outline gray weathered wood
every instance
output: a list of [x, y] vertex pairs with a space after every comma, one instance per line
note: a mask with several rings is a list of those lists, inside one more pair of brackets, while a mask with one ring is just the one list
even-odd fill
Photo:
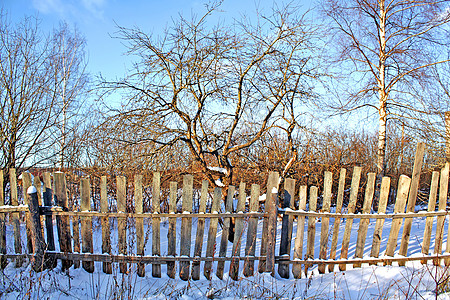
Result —
[[[11, 217], [13, 225], [14, 237], [14, 245], [16, 254], [21, 254], [22, 252], [21, 236], [20, 229], [19, 213], [11, 213]], [[16, 170], [13, 168], [9, 169], [10, 189], [10, 201], [12, 206], [18, 206], [17, 182]], [[18, 268], [22, 266], [23, 262], [23, 258], [19, 258], [15, 260], [15, 267]]]
[[[92, 224], [92, 217], [81, 217], [81, 224], [82, 246], [82, 253], [93, 253], [93, 247]], [[81, 201], [80, 203], [81, 211], [91, 211], [91, 199], [90, 178], [82, 178], [80, 183]], [[89, 262], [83, 261], [82, 263], [83, 269], [90, 273], [94, 273], [94, 262]]]
[[[215, 251], [216, 238], [217, 232], [218, 218], [211, 218], [210, 221], [208, 236], [206, 253], [206, 257], [214, 257]], [[220, 208], [221, 197], [222, 193], [222, 188], [215, 188], [214, 193], [211, 210], [211, 212], [218, 212]], [[211, 281], [212, 270], [212, 266], [213, 262], [207, 260], [204, 267], [204, 274], [207, 279]]]
[[[51, 175], [49, 172], [43, 172], [43, 204], [46, 206], [52, 206], [52, 200], [53, 194], [52, 190]], [[47, 243], [47, 249], [50, 251], [55, 251], [55, 244], [53, 226], [53, 220], [51, 215], [46, 215], [45, 218], [46, 237]], [[52, 269], [57, 266], [57, 260], [51, 256], [47, 258], [48, 262], [48, 267]]]
[[[247, 238], [245, 250], [245, 254], [247, 258], [250, 256], [254, 257], [256, 252], [256, 237], [258, 218], [250, 217], [248, 221]], [[249, 206], [249, 212], [257, 212], [260, 193], [260, 186], [256, 184], [252, 184], [251, 189], [251, 194]], [[247, 259], [244, 264], [244, 268], [243, 273], [245, 277], [253, 276], [254, 272], [254, 260]]]
[[[315, 235], [315, 228], [316, 218], [314, 217], [308, 217], [308, 221], [307, 242], [306, 257], [304, 257], [308, 260], [313, 260], [314, 258]], [[314, 186], [310, 187], [309, 207], [309, 211], [316, 211], [317, 207], [318, 188]], [[305, 264], [305, 274], [307, 275], [308, 268], [312, 265], [309, 264]]]
[[[423, 161], [425, 149], [425, 143], [421, 142], [417, 144], [414, 164], [413, 171], [411, 179], [411, 184], [408, 199], [407, 205], [406, 212], [414, 212], [417, 198], [420, 179], [420, 175], [422, 168]], [[412, 224], [413, 219], [405, 219], [405, 223], [404, 223], [399, 255], [407, 256], [408, 245], [409, 243]], [[404, 262], [400, 262], [399, 265], [404, 267]]]
[[[229, 230], [230, 226], [231, 218], [224, 218], [223, 221], [221, 241], [220, 246], [219, 253], [219, 257], [225, 257], [226, 255], [228, 242]], [[231, 213], [233, 212], [233, 200], [235, 191], [235, 187], [230, 185], [228, 188], [225, 206], [225, 211]], [[223, 279], [224, 267], [224, 261], [219, 261], [217, 267], [216, 276], [221, 279]]]
[[[361, 167], [355, 166], [353, 172], [351, 186], [350, 197], [348, 207], [348, 213], [354, 213], [356, 205], [359, 188], [360, 179], [361, 175]], [[346, 222], [340, 257], [342, 259], [348, 259], [348, 252], [351, 233], [353, 223], [353, 219], [347, 219]], [[346, 270], [346, 264], [339, 264], [339, 268], [342, 272]]]
[[[126, 205], [127, 189], [126, 176], [116, 176], [117, 194], [117, 212], [126, 212]], [[117, 221], [118, 231], [118, 246], [119, 254], [127, 255], [127, 217], [119, 217]], [[128, 273], [128, 267], [127, 263], [119, 263], [119, 268], [121, 273]]]
[[[365, 214], [370, 214], [374, 193], [375, 187], [376, 173], [368, 173], [367, 183], [365, 193], [365, 197], [364, 199], [362, 213]], [[365, 242], [366, 240], [368, 227], [370, 219], [361, 219], [359, 224], [357, 240], [355, 252], [355, 258], [361, 258], [363, 257]], [[354, 268], [361, 267], [361, 263], [357, 263], [353, 265]]]
[[31, 236], [33, 244], [34, 254], [32, 265], [33, 270], [36, 272], [42, 271], [48, 267], [44, 263], [44, 253], [46, 246], [42, 232], [42, 226], [40, 218], [39, 209], [39, 202], [36, 187], [30, 187], [23, 193], [27, 193], [24, 196], [28, 198], [27, 201], [29, 207], [30, 213], [30, 225]]
[[[340, 173], [338, 187], [338, 191], [336, 203], [336, 213], [342, 213], [343, 201], [344, 192], [345, 188], [346, 170], [345, 168], [341, 168]], [[341, 219], [340, 217], [336, 217], [334, 220], [332, 238], [330, 252], [330, 259], [335, 260], [336, 258], [337, 245]], [[329, 272], [333, 272], [335, 265], [331, 263], [328, 267]]]
[[[34, 253], [33, 246], [32, 238], [31, 225], [30, 215], [27, 211], [26, 213], [25, 211], [26, 234], [27, 238], [27, 247], [28, 253]], [[31, 174], [28, 172], [22, 172], [22, 183], [24, 202], [25, 205], [28, 205], [28, 201], [27, 192], [28, 188], [32, 185], [31, 178]]]
[[[293, 254], [295, 260], [302, 260], [303, 250], [304, 231], [305, 223], [305, 216], [298, 216], [297, 221], [297, 229], [294, 247], [294, 256]], [[306, 210], [307, 194], [307, 186], [300, 186], [299, 193], [299, 205], [298, 209], [304, 211]], [[302, 272], [302, 264], [293, 264], [292, 271], [294, 278], [301, 278]]]
[[[191, 240], [192, 218], [182, 218], [180, 248], [180, 255], [190, 257]], [[182, 207], [183, 213], [192, 213], [193, 197], [193, 175], [183, 175], [183, 190]], [[183, 280], [188, 280], [190, 275], [190, 262], [180, 262], [180, 278]]]
[[[432, 177], [430, 187], [430, 192], [428, 202], [428, 212], [434, 212], [435, 210], [436, 201], [438, 188], [439, 178], [439, 172], [435, 171], [432, 173]], [[422, 243], [422, 254], [429, 255], [429, 250], [431, 238], [432, 229], [433, 225], [433, 217], [427, 217], [425, 226], [423, 242]], [[425, 264], [428, 262], [424, 259], [421, 264]]]
[[[383, 177], [381, 182], [380, 193], [378, 204], [378, 214], [385, 214], [389, 196], [390, 186], [390, 177]], [[371, 251], [370, 256], [377, 258], [379, 256], [380, 248], [382, 237], [382, 233], [385, 219], [377, 219], [373, 235], [373, 239]]]
[[[319, 254], [319, 258], [324, 260], [327, 258], [327, 254], [329, 235], [329, 221], [330, 221], [328, 217], [322, 217], [321, 224], [320, 250]], [[327, 170], [324, 174], [324, 184], [323, 199], [322, 212], [329, 212], [331, 206], [332, 184], [332, 173]], [[318, 270], [321, 274], [325, 273], [326, 268], [326, 264], [318, 264]]]
[[[142, 184], [143, 176], [139, 174], [134, 176], [134, 188], [135, 210], [136, 213], [143, 213], [143, 188]], [[145, 247], [144, 240], [144, 227], [143, 218], [135, 218], [136, 226], [136, 254], [144, 257], [144, 251]], [[137, 263], [137, 274], [140, 278], [145, 276], [145, 263]]]
[[[440, 177], [439, 196], [439, 205], [438, 207], [439, 211], [444, 211], [446, 210], [448, 190], [448, 183], [449, 177], [450, 163], [447, 162], [444, 167], [441, 171]], [[444, 228], [445, 216], [438, 216], [437, 221], [435, 239], [435, 243], [434, 254], [442, 254], [442, 244], [443, 240]], [[433, 260], [434, 265], [440, 265], [440, 260]]]
[[[72, 216], [71, 215], [72, 221], [72, 225], [73, 233], [72, 231], [73, 248], [73, 252], [81, 253], [81, 248], [80, 227], [80, 216], [76, 214]], [[79, 213], [79, 208], [76, 202], [74, 201], [69, 201], [69, 210]], [[74, 260], [73, 265], [75, 269], [79, 268], [80, 266], [80, 261], [76, 260]]]
[[273, 189], [271, 195], [269, 194], [266, 202], [268, 217], [268, 230], [267, 245], [266, 272], [270, 272], [274, 277], [275, 271], [275, 250], [276, 240], [277, 218], [278, 192], [279, 186], [279, 176], [278, 172], [274, 172], [272, 177], [273, 183], [272, 182]]
[[[284, 256], [290, 259], [290, 255], [292, 235], [293, 220], [294, 216], [290, 215], [283, 215], [281, 235], [280, 248], [279, 252], [280, 256]], [[285, 180], [284, 187], [284, 199], [282, 206], [283, 209], [294, 209], [295, 181], [294, 179], [289, 179], [289, 178]], [[289, 264], [280, 264], [278, 267], [278, 274], [283, 278], [289, 278]]]
[[[176, 256], [176, 218], [169, 218], [169, 227], [167, 236], [168, 240], [168, 256]], [[169, 208], [169, 213], [173, 214], [176, 212], [177, 192], [177, 182], [170, 182]], [[170, 278], [175, 278], [176, 272], [176, 267], [175, 262], [167, 262], [167, 273]]]
[[[230, 277], [234, 280], [238, 280], [239, 268], [241, 245], [241, 240], [243, 235], [244, 229], [244, 220], [241, 218], [237, 218], [235, 222], [235, 232], [233, 242], [232, 251], [232, 255], [233, 259], [230, 264]], [[245, 188], [246, 186], [244, 182], [241, 182], [239, 188], [239, 196], [237, 205], [236, 212], [244, 212], [245, 210], [246, 195]]]
[[[394, 213], [404, 212], [411, 182], [410, 178], [402, 174], [399, 179], [396, 200], [395, 199]], [[397, 246], [397, 242], [398, 236], [403, 220], [402, 218], [398, 219], [393, 219], [392, 221], [391, 228], [386, 249], [385, 254], [387, 256], [394, 256], [394, 253]]]
[[[71, 253], [72, 251], [71, 239], [70, 226], [69, 216], [56, 216], [58, 237], [59, 242], [61, 251], [64, 252]], [[53, 176], [54, 180], [54, 190], [55, 204], [63, 209], [63, 211], [68, 211], [68, 201], [67, 194], [66, 181], [65, 174], [61, 172], [55, 172]], [[66, 260], [62, 259], [62, 271], [68, 270], [72, 266], [73, 262], [70, 260]]]
[[[101, 217], [102, 235], [102, 253], [112, 254], [111, 252], [110, 229], [109, 217]], [[108, 206], [107, 189], [107, 176], [101, 176], [100, 189], [100, 209], [102, 213], [107, 213], [109, 210]], [[112, 274], [112, 264], [109, 262], [103, 262], [102, 264], [103, 272], [107, 274]]]
[[[194, 253], [194, 257], [201, 257], [203, 243], [203, 239], [205, 226], [205, 219], [199, 218], [197, 221], [197, 228], [195, 246]], [[207, 179], [202, 181], [201, 196], [199, 209], [199, 213], [206, 213], [206, 202], [208, 195], [208, 183]], [[200, 280], [200, 262], [193, 262], [192, 269], [192, 276], [191, 274], [193, 280]]]
[[[160, 218], [155, 216], [152, 220], [152, 256], [161, 256], [160, 245]], [[160, 213], [160, 172], [154, 172], [153, 175], [152, 199], [152, 205], [154, 213]], [[161, 264], [152, 264], [152, 276], [159, 278], [161, 277]]]
[[[0, 213], [0, 254], [6, 254], [7, 249], [6, 248], [6, 226], [5, 222], [6, 218], [6, 214], [2, 213]], [[2, 169], [0, 169], [0, 206], [4, 206], [5, 205], [4, 188], [4, 174]], [[6, 258], [2, 257], [0, 257], [0, 268], [3, 269], [5, 268], [8, 262], [7, 262]]]

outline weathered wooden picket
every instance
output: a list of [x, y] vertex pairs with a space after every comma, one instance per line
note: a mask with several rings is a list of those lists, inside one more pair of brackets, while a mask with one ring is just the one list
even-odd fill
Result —
[[[312, 265], [317, 265], [320, 273], [336, 271], [336, 264], [342, 272], [347, 266], [360, 267], [362, 263], [387, 265], [393, 262], [403, 265], [408, 261], [419, 260], [424, 264], [431, 260], [436, 264], [450, 265], [450, 242], [443, 254], [444, 224], [447, 214], [447, 198], [450, 166], [448, 162], [440, 172], [433, 172], [430, 187], [427, 212], [414, 213], [424, 152], [424, 143], [418, 143], [412, 177], [400, 176], [396, 196], [394, 213], [387, 214], [386, 209], [390, 191], [390, 177], [383, 177], [379, 191], [377, 213], [370, 213], [375, 190], [375, 173], [368, 173], [362, 213], [355, 213], [361, 177], [361, 167], [354, 167], [351, 183], [349, 203], [344, 214], [343, 205], [346, 169], [340, 170], [335, 208], [336, 212], [331, 212], [333, 174], [325, 171], [321, 210], [318, 210], [318, 187], [300, 186], [297, 197], [294, 179], [285, 179], [283, 198], [278, 195], [279, 175], [275, 172], [270, 173], [267, 186], [267, 196], [263, 207], [259, 207], [260, 187], [252, 184], [250, 197], [247, 205], [246, 184], [241, 182], [237, 195], [237, 205], [233, 210], [233, 204], [236, 192], [234, 186], [228, 186], [224, 208], [226, 212], [221, 212], [222, 188], [214, 188], [212, 199], [208, 199], [208, 181], [202, 183], [200, 200], [197, 211], [193, 214], [193, 175], [183, 176], [182, 199], [182, 213], [176, 213], [178, 191], [177, 182], [171, 182], [167, 212], [161, 212], [160, 173], [153, 173], [152, 197], [152, 212], [143, 212], [143, 177], [137, 174], [134, 178], [134, 213], [127, 206], [127, 184], [125, 176], [116, 176], [115, 212], [109, 211], [106, 175], [100, 178], [100, 211], [91, 211], [91, 188], [89, 178], [82, 178], [80, 184], [80, 212], [69, 209], [65, 174], [60, 172], [53, 173], [53, 184], [49, 173], [43, 174], [43, 189], [38, 176], [32, 184], [29, 173], [23, 173], [22, 185], [28, 196], [24, 198], [24, 205], [19, 205], [15, 169], [9, 170], [10, 180], [10, 205], [5, 205], [4, 190], [0, 190], [0, 267], [4, 268], [10, 259], [19, 267], [29, 258], [35, 271], [56, 267], [56, 259], [62, 260], [62, 270], [81, 265], [88, 272], [94, 272], [94, 262], [102, 262], [104, 273], [113, 273], [113, 263], [118, 263], [120, 272], [125, 273], [130, 272], [130, 264], [137, 263], [137, 274], [145, 277], [145, 264], [152, 264], [152, 277], [161, 277], [162, 270], [161, 265], [165, 263], [168, 276], [175, 279], [178, 262], [179, 277], [184, 280], [199, 280], [203, 261], [203, 275], [210, 280], [215, 266], [216, 277], [223, 278], [226, 262], [229, 262], [229, 276], [236, 281], [239, 277], [241, 264], [243, 276], [252, 276], [255, 272], [255, 261], [258, 261], [257, 271], [274, 273], [276, 269], [282, 278], [301, 278]], [[408, 255], [408, 246], [413, 218], [427, 218], [422, 244], [422, 255]], [[94, 253], [93, 240], [93, 218], [99, 218], [102, 232], [102, 253]], [[354, 219], [360, 219], [355, 248], [354, 258], [348, 258], [351, 233]], [[370, 218], [376, 220], [369, 257], [363, 257]], [[384, 255], [380, 257], [380, 248], [385, 219], [392, 219]], [[161, 249], [161, 218], [168, 218], [167, 249]], [[14, 253], [7, 253], [6, 226], [11, 226], [14, 233]], [[151, 219], [151, 255], [146, 250], [148, 235], [144, 231], [144, 219]], [[26, 225], [26, 252], [22, 248], [22, 240], [20, 226], [22, 211]], [[111, 220], [116, 220], [118, 237], [116, 246], [111, 244]], [[430, 254], [430, 242], [435, 216], [437, 221], [434, 254]], [[235, 232], [230, 255], [228, 229], [231, 223], [234, 217]], [[315, 257], [316, 225], [320, 223], [319, 258]], [[345, 227], [339, 253], [338, 242], [339, 228], [345, 218]], [[278, 217], [282, 217], [279, 248], [276, 249]], [[135, 234], [135, 249], [129, 249], [127, 234]], [[216, 242], [219, 220], [222, 227], [220, 245]], [[403, 224], [403, 230], [398, 255], [394, 257], [398, 246], [397, 240]], [[56, 219], [58, 252], [55, 244], [53, 215]], [[181, 219], [179, 238], [179, 249], [177, 249], [177, 219]], [[195, 239], [192, 235], [193, 219], [197, 220]], [[0, 169], [0, 186], [3, 186], [3, 173]], [[241, 256], [241, 243], [245, 245], [245, 254]], [[439, 187], [439, 208], [435, 210]], [[261, 236], [257, 257], [257, 237]], [[296, 227], [295, 239], [292, 246], [294, 224]], [[206, 252], [203, 248], [206, 230]], [[306, 248], [303, 242], [306, 231]], [[280, 197], [284, 203], [277, 204]], [[330, 229], [330, 218], [334, 220]], [[128, 230], [134, 225], [134, 231]]]

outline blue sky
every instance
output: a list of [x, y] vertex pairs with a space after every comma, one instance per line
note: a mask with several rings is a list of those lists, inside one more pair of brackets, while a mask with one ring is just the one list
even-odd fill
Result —
[[[41, 29], [46, 32], [51, 32], [52, 28], [58, 26], [59, 22], [64, 20], [71, 26], [75, 25], [86, 38], [89, 63], [88, 68], [89, 73], [94, 76], [100, 73], [108, 79], [115, 79], [123, 76], [130, 65], [131, 60], [122, 54], [127, 50], [120, 40], [111, 37], [117, 29], [116, 24], [126, 27], [136, 26], [146, 32], [152, 32], [156, 34], [161, 34], [164, 28], [181, 14], [187, 18], [194, 14], [202, 14], [205, 10], [206, 1], [174, 0], [93, 0], [0, 0], [1, 5], [7, 10], [10, 18], [14, 21], [18, 21], [26, 15], [37, 15], [41, 21]], [[240, 15], [251, 15], [257, 6], [264, 9], [272, 6], [272, 0], [224, 0], [220, 16], [224, 21], [229, 21]]]

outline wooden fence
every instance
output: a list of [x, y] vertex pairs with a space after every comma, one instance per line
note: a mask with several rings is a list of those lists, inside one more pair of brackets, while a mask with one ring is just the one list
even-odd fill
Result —
[[[323, 193], [319, 195], [317, 186], [300, 186], [297, 192], [294, 179], [284, 180], [283, 197], [278, 196], [279, 174], [274, 172], [269, 174], [265, 204], [259, 206], [260, 188], [257, 184], [251, 186], [248, 200], [245, 183], [241, 183], [237, 194], [233, 185], [228, 187], [223, 212], [222, 208], [222, 188], [215, 188], [212, 197], [208, 196], [208, 182], [203, 180], [199, 204], [193, 213], [193, 175], [184, 175], [182, 190], [182, 213], [176, 213], [179, 190], [176, 182], [170, 182], [168, 211], [161, 212], [160, 173], [154, 172], [152, 187], [152, 212], [144, 212], [142, 176], [134, 176], [134, 209], [127, 204], [127, 182], [124, 176], [116, 176], [116, 197], [108, 199], [106, 176], [100, 178], [100, 211], [91, 211], [91, 189], [89, 177], [80, 181], [80, 211], [69, 210], [65, 173], [58, 172], [43, 174], [43, 188], [38, 176], [32, 182], [29, 174], [23, 172], [22, 187], [29, 194], [19, 206], [15, 169], [10, 169], [10, 205], [5, 205], [4, 191], [0, 190], [0, 265], [3, 269], [11, 259], [18, 268], [29, 258], [35, 271], [56, 267], [57, 258], [61, 260], [63, 270], [81, 265], [88, 272], [94, 272], [94, 262], [101, 262], [104, 273], [113, 273], [113, 264], [118, 263], [120, 272], [127, 273], [132, 263], [136, 264], [138, 276], [145, 276], [145, 264], [151, 264], [152, 277], [161, 277], [163, 264], [169, 277], [175, 278], [177, 273], [182, 280], [199, 280], [202, 264], [204, 277], [210, 279], [214, 271], [219, 279], [224, 277], [225, 266], [229, 267], [229, 276], [237, 281], [242, 270], [243, 276], [252, 276], [256, 272], [278, 272], [282, 278], [301, 278], [315, 264], [320, 273], [336, 271], [336, 264], [341, 272], [349, 265], [360, 267], [362, 263], [389, 265], [395, 262], [402, 266], [408, 261], [419, 260], [424, 264], [431, 260], [435, 264], [450, 264], [450, 242], [443, 253], [444, 223], [448, 213], [446, 209], [450, 166], [448, 162], [440, 172], [432, 172], [427, 212], [414, 213], [424, 152], [424, 144], [418, 143], [412, 178], [403, 175], [399, 178], [393, 214], [385, 212], [391, 190], [389, 177], [382, 178], [376, 213], [370, 213], [375, 191], [376, 176], [373, 172], [368, 174], [361, 214], [355, 212], [361, 177], [361, 166], [353, 169], [348, 206], [343, 207], [346, 169], [340, 171], [334, 213], [331, 212], [333, 174], [325, 171]], [[426, 222], [421, 247], [422, 255], [407, 255], [413, 218], [424, 218]], [[95, 253], [93, 244], [93, 218], [98, 218], [101, 229], [101, 253]], [[353, 258], [348, 258], [353, 219], [360, 219]], [[14, 253], [7, 253], [6, 229], [9, 225], [13, 229], [14, 243]], [[385, 219], [392, 219], [389, 236], [383, 240], [382, 235]], [[434, 255], [429, 253], [434, 218], [436, 219]], [[26, 249], [22, 249], [21, 218], [26, 222]], [[161, 221], [163, 217], [168, 224], [167, 235], [161, 242]], [[370, 218], [376, 220], [371, 241], [367, 236]], [[151, 254], [147, 248], [150, 224], [145, 228], [144, 220], [151, 221]], [[363, 257], [365, 244], [371, 243], [370, 256]], [[339, 247], [338, 238], [345, 219], [345, 226]], [[385, 240], [385, 254], [380, 257], [380, 247]], [[232, 220], [234, 225], [234, 236], [228, 236]], [[222, 228], [220, 243], [217, 239], [219, 222]], [[129, 244], [130, 234], [134, 234], [133, 250]], [[320, 239], [316, 241], [316, 231], [320, 225]], [[54, 232], [53, 216], [56, 220], [57, 239]], [[181, 218], [181, 226], [177, 235], [177, 221]], [[3, 186], [3, 175], [0, 170], [0, 186]], [[111, 235], [117, 231], [117, 244]], [[436, 211], [436, 198], [439, 193], [438, 211]], [[400, 240], [399, 234], [403, 224], [403, 232]], [[112, 225], [117, 226], [117, 230], [110, 230]], [[276, 227], [281, 221], [281, 231]], [[236, 196], [237, 205], [232, 207]], [[315, 251], [316, 242], [320, 251]], [[162, 250], [161, 244], [168, 245]], [[193, 228], [193, 220], [198, 221]]]

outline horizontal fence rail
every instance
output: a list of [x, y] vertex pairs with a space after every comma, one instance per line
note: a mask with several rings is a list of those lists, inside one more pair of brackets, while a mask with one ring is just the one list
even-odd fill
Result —
[[[94, 272], [96, 262], [100, 262], [104, 273], [112, 273], [113, 264], [117, 264], [121, 273], [130, 272], [133, 263], [139, 276], [145, 276], [145, 265], [151, 265], [152, 277], [160, 277], [163, 270], [172, 278], [199, 280], [203, 266], [203, 275], [210, 280], [214, 270], [217, 277], [223, 278], [225, 269], [235, 281], [241, 276], [251, 276], [258, 272], [278, 273], [282, 278], [302, 278], [315, 264], [320, 273], [346, 270], [348, 266], [356, 268], [364, 264], [376, 264], [389, 265], [395, 262], [402, 266], [411, 261], [431, 262], [435, 265], [450, 265], [450, 242], [443, 250], [444, 238], [449, 238], [444, 225], [447, 214], [447, 199], [450, 164], [446, 164], [440, 172], [432, 172], [427, 212], [414, 212], [424, 152], [424, 144], [418, 143], [416, 158], [411, 178], [404, 175], [399, 176], [397, 191], [391, 190], [389, 177], [383, 177], [377, 190], [375, 173], [368, 173], [362, 202], [356, 214], [356, 206], [361, 187], [361, 167], [354, 167], [351, 179], [348, 203], [345, 208], [343, 202], [347, 169], [340, 169], [336, 193], [332, 194], [333, 174], [325, 171], [323, 187], [319, 190], [316, 186], [300, 186], [297, 191], [294, 179], [285, 179], [280, 193], [279, 176], [275, 171], [269, 174], [264, 203], [260, 202], [260, 186], [252, 185], [249, 189], [243, 182], [237, 187], [209, 189], [207, 181], [203, 181], [200, 189], [194, 190], [192, 175], [185, 175], [180, 189], [177, 182], [171, 182], [167, 191], [162, 193], [160, 172], [153, 172], [152, 185], [144, 187], [142, 175], [136, 175], [131, 183], [123, 176], [117, 176], [114, 189], [107, 189], [107, 179], [105, 175], [95, 182], [89, 178], [82, 178], [80, 182], [68, 184], [64, 172], [44, 173], [41, 179], [22, 172], [22, 190], [25, 195], [20, 203], [15, 169], [9, 170], [9, 198], [0, 190], [0, 267], [4, 268], [11, 260], [19, 268], [28, 259], [36, 271], [55, 268], [57, 260], [61, 260], [62, 269], [83, 267], [87, 272]], [[407, 253], [413, 219], [426, 218], [420, 252]], [[392, 213], [386, 213], [389, 196], [394, 193], [396, 198]], [[13, 232], [13, 238], [6, 240], [6, 228]], [[431, 255], [430, 245], [433, 236], [435, 245]], [[3, 171], [0, 170], [0, 186], [3, 186]], [[150, 211], [144, 212], [144, 197], [146, 206]], [[364, 251], [370, 247], [370, 254]]]

